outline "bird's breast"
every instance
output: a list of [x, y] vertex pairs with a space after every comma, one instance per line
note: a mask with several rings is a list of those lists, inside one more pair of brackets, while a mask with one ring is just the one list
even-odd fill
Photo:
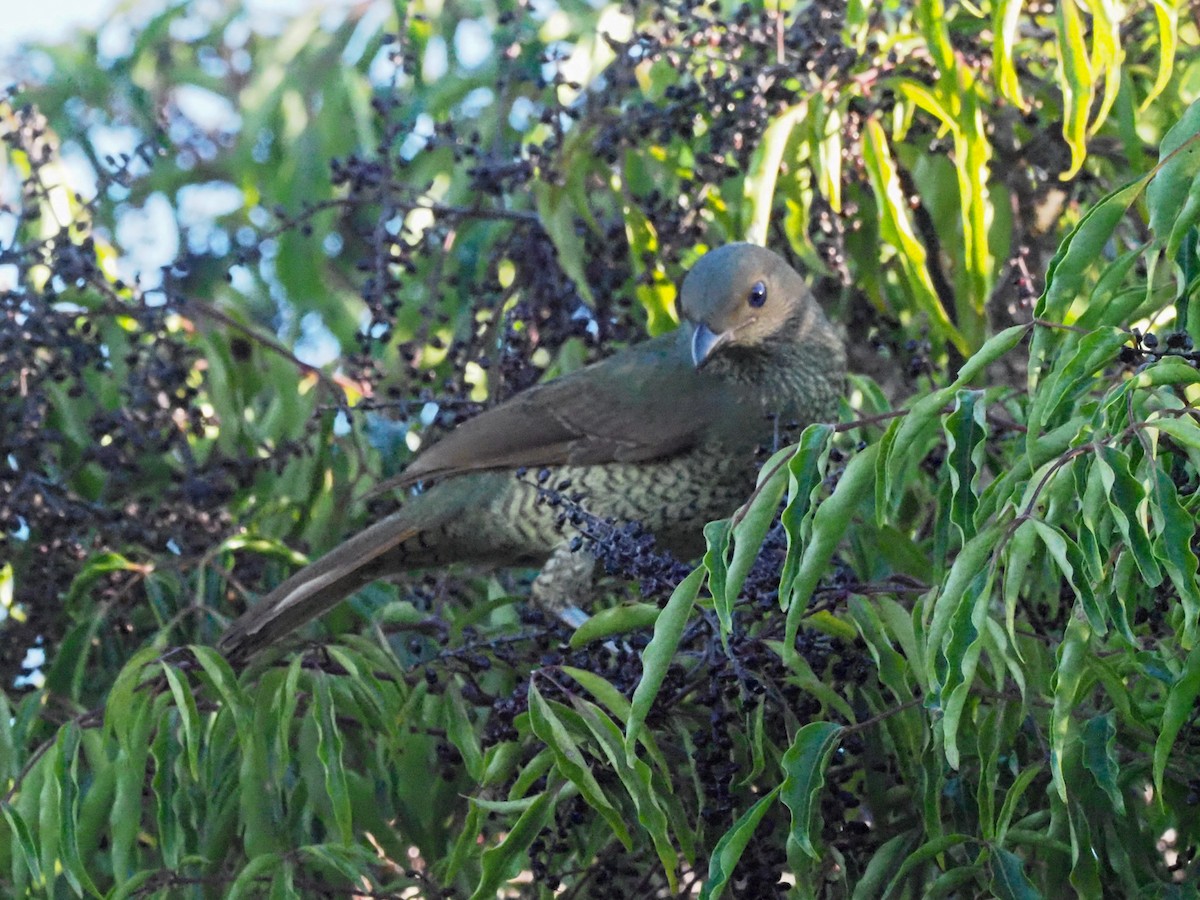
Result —
[[757, 466], [753, 453], [742, 458], [701, 448], [660, 461], [555, 467], [545, 470], [541, 483], [533, 472], [522, 479], [514, 477], [490, 507], [492, 521], [504, 524], [507, 546], [526, 548], [534, 554], [548, 555], [556, 546], [578, 534], [595, 532], [596, 519], [638, 523], [655, 535], [659, 545], [686, 559], [703, 552], [703, 526], [709, 521], [730, 515], [753, 488]]

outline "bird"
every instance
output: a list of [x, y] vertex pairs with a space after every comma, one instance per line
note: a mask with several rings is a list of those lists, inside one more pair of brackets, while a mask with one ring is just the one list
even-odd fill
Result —
[[682, 560], [698, 557], [704, 550], [703, 525], [731, 515], [753, 490], [763, 448], [772, 449], [782, 423], [832, 422], [845, 387], [846, 353], [843, 341], [799, 273], [781, 255], [753, 243], [729, 243], [704, 253], [685, 276], [679, 291], [680, 326], [673, 331], [627, 347], [602, 360], [524, 390], [465, 421], [415, 456], [391, 487], [423, 487], [392, 512], [293, 574], [227, 627], [218, 644], [230, 659], [250, 657], [376, 580], [409, 571], [465, 562], [500, 567], [542, 566], [531, 587], [531, 600], [544, 608], [565, 609], [588, 599], [596, 562], [575, 526], [543, 499], [547, 486], [570, 492], [587, 515], [639, 525], [655, 536], [656, 544]]

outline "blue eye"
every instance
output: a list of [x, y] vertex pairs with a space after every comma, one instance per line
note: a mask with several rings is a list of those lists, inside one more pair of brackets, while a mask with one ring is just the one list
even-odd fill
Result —
[[762, 307], [765, 303], [767, 298], [767, 288], [763, 280], [758, 280], [751, 288], [747, 298], [747, 302], [751, 307], [756, 308]]

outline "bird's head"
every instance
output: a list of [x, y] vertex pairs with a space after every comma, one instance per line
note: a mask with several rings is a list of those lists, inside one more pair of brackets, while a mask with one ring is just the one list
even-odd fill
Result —
[[803, 279], [783, 258], [768, 249], [748, 243], [732, 243], [709, 252], [696, 263], [684, 279], [681, 290], [680, 307], [683, 317], [692, 324], [691, 353], [696, 368], [708, 367], [714, 360], [765, 351], [782, 342], [795, 343], [807, 332], [827, 324]]

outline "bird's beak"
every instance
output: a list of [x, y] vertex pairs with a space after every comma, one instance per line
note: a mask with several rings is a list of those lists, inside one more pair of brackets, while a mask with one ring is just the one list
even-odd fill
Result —
[[694, 365], [697, 369], [702, 368], [713, 352], [715, 350], [729, 339], [729, 333], [716, 334], [703, 323], [697, 323], [694, 329], [691, 346], [691, 352]]

